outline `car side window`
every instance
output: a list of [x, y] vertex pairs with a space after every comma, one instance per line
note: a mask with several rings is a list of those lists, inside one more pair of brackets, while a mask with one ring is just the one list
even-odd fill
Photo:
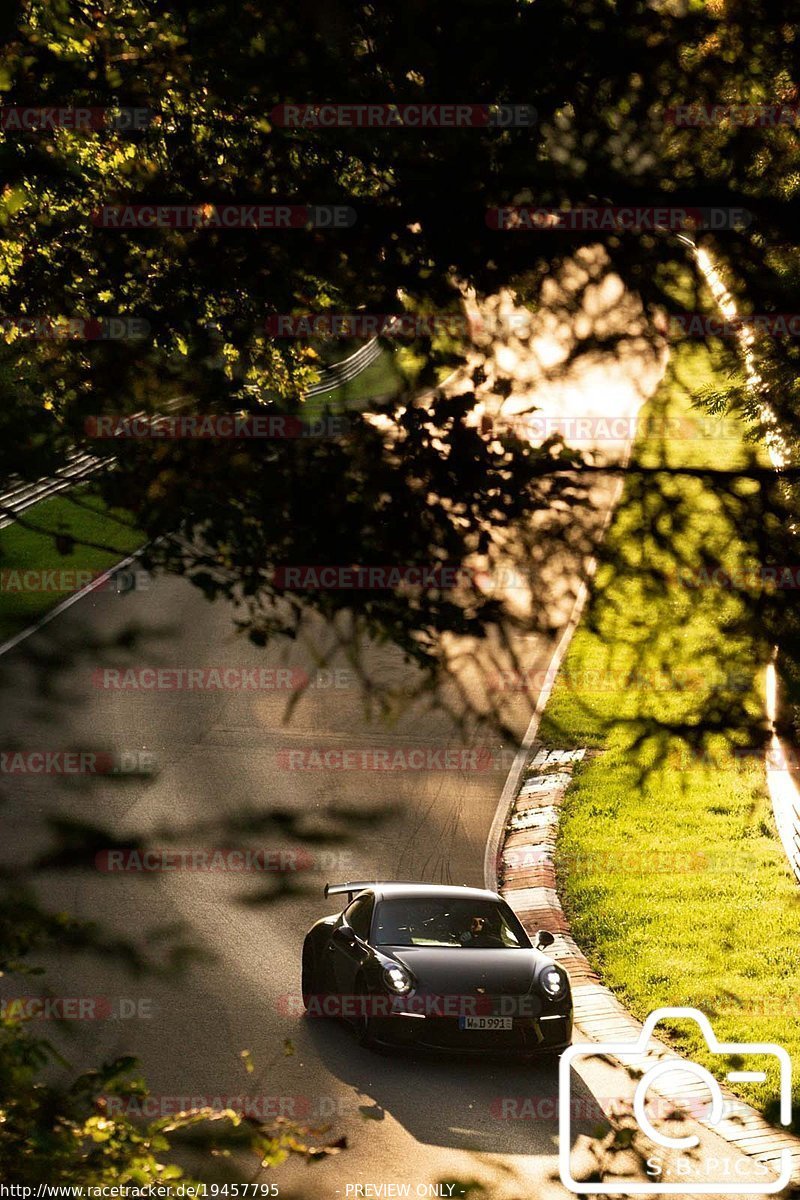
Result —
[[345, 911], [344, 915], [348, 925], [361, 940], [368, 941], [374, 903], [374, 898], [370, 895], [360, 897], [353, 901]]

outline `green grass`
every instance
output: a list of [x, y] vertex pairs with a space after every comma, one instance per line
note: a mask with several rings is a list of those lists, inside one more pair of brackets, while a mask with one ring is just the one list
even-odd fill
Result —
[[[141, 532], [131, 528], [124, 513], [112, 513], [83, 487], [66, 494], [41, 501], [23, 514], [23, 519], [48, 533], [35, 532], [16, 523], [0, 531], [0, 569], [5, 573], [20, 571], [102, 572], [142, 545], [145, 539]], [[4, 573], [0, 596], [0, 640], [6, 640], [37, 619], [71, 593], [74, 588], [58, 591], [16, 590], [20, 583]], [[67, 534], [74, 538], [110, 547], [107, 551], [77, 544], [70, 554], [60, 555], [52, 534]]]
[[[69, 534], [79, 543], [86, 541], [112, 547], [114, 551], [94, 549], [78, 543], [69, 555], [60, 555], [52, 536], [27, 529], [16, 523], [0, 531], [0, 571], [53, 571], [100, 573], [143, 544], [145, 536], [129, 526], [125, 513], [111, 513], [83, 487], [37, 504], [25, 512], [24, 519], [51, 534]], [[378, 360], [350, 382], [326, 393], [310, 397], [304, 411], [310, 416], [327, 408], [336, 413], [357, 409], [376, 397], [394, 397], [411, 386], [415, 374], [427, 360], [410, 360], [408, 348], [402, 348], [395, 354], [386, 349]], [[0, 641], [6, 640], [33, 622], [71, 593], [69, 588], [59, 591], [17, 591], [14, 580], [0, 584]], [[437, 369], [440, 376], [449, 373], [453, 367], [444, 365]]]
[[[743, 594], [732, 590], [686, 587], [674, 577], [713, 554], [728, 567], [758, 563], [758, 520], [751, 481], [741, 481], [730, 489], [698, 479], [663, 474], [649, 479], [630, 475], [609, 531], [589, 608], [574, 638], [541, 725], [542, 741], [554, 747], [595, 746], [605, 750], [580, 767], [565, 798], [558, 843], [559, 888], [577, 940], [603, 979], [639, 1019], [662, 1005], [689, 1005], [706, 1012], [720, 1040], [780, 1043], [800, 1063], [800, 892], [784, 856], [774, 825], [761, 756], [736, 757], [750, 730], [763, 728], [762, 666], [768, 654]], [[635, 455], [645, 465], [745, 467], [755, 453], [726, 425], [723, 439], [642, 438]], [[698, 389], [712, 380], [723, 364], [708, 347], [683, 345], [676, 350], [664, 382], [643, 415], [685, 418]], [[696, 1026], [681, 1022], [668, 1029], [675, 1046], [714, 1071]], [[776, 1074], [770, 1071], [766, 1084], [738, 1084], [738, 1093], [775, 1120]], [[795, 1106], [800, 1105], [800, 1078], [795, 1071]]]
[[350, 381], [328, 391], [310, 396], [304, 405], [304, 410], [321, 410], [329, 407], [333, 412], [350, 411], [362, 407], [364, 403], [378, 397], [395, 397], [408, 385], [391, 352], [385, 351], [377, 360]]
[[[366, 403], [374, 399], [393, 399], [406, 391], [416, 389], [422, 371], [429, 363], [431, 356], [430, 347], [399, 346], [394, 352], [385, 348], [379, 359], [350, 381], [327, 392], [310, 396], [304, 404], [304, 411], [315, 412], [329, 408], [334, 412], [359, 410]], [[434, 372], [437, 383], [447, 377], [462, 359], [452, 351], [439, 349], [437, 356], [442, 360], [436, 363]]]

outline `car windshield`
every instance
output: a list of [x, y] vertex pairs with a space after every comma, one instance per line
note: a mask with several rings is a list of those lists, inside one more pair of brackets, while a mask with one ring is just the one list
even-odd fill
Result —
[[516, 917], [508, 908], [490, 900], [449, 899], [403, 900], [399, 899], [385, 900], [379, 904], [376, 915], [374, 941], [378, 945], [488, 949], [530, 948], [530, 942]]

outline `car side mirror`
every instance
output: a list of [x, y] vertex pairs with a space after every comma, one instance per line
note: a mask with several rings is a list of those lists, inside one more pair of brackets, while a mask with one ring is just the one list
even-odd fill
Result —
[[546, 930], [539, 930], [535, 937], [535, 944], [538, 949], [543, 950], [550, 946], [555, 942], [555, 938], [553, 934]]
[[335, 940], [348, 947], [352, 947], [356, 941], [355, 933], [347, 926], [341, 925], [335, 929], [332, 936]]

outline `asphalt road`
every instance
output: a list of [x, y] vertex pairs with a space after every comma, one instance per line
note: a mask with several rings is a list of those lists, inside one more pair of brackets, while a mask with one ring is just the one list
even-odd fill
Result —
[[[3, 747], [23, 750], [111, 750], [152, 755], [157, 770], [150, 778], [116, 779], [23, 774], [5, 777], [0, 818], [1, 861], [25, 861], [54, 843], [46, 823], [56, 815], [107, 828], [121, 845], [186, 850], [243, 847], [284, 854], [284, 870], [243, 874], [192, 870], [110, 873], [94, 865], [110, 839], [95, 841], [88, 868], [39, 872], [40, 894], [52, 906], [98, 922], [108, 935], [135, 941], [157, 959], [167, 944], [188, 944], [203, 956], [168, 977], [126, 971], [115, 953], [58, 957], [47, 964], [49, 989], [61, 1001], [84, 1001], [83, 1017], [45, 1026], [77, 1070], [129, 1053], [139, 1057], [153, 1094], [144, 1115], [166, 1115], [192, 1104], [231, 1104], [264, 1118], [279, 1114], [329, 1128], [324, 1138], [347, 1137], [346, 1151], [310, 1166], [295, 1158], [274, 1173], [245, 1168], [242, 1178], [279, 1181], [282, 1197], [325, 1198], [405, 1194], [353, 1189], [411, 1185], [410, 1195], [428, 1195], [431, 1184], [479, 1180], [492, 1198], [567, 1196], [557, 1179], [557, 1071], [520, 1064], [372, 1054], [341, 1024], [303, 1017], [298, 993], [300, 949], [305, 931], [331, 907], [321, 896], [325, 879], [384, 877], [481, 884], [485, 843], [510, 762], [490, 729], [477, 725], [466, 747], [452, 721], [421, 701], [390, 726], [364, 716], [363, 693], [343, 659], [318, 679], [298, 646], [287, 660], [279, 649], [259, 650], [234, 634], [230, 609], [209, 604], [185, 581], [164, 577], [140, 595], [91, 594], [0, 660]], [[122, 691], [99, 687], [105, 669], [175, 668], [308, 670], [313, 681], [286, 725], [287, 691]], [[454, 755], [473, 751], [457, 769], [295, 769], [310, 751], [341, 751], [402, 754], [446, 748]], [[626, 1093], [627, 1074], [597, 1059], [586, 1061], [574, 1083], [574, 1131], [591, 1132], [597, 1125], [597, 1106]], [[415, 681], [389, 648], [371, 648], [366, 657], [372, 679]], [[509, 693], [503, 715], [521, 734], [529, 719], [532, 697]], [[546, 667], [553, 644], [543, 636], [518, 645], [532, 671]], [[0, 989], [2, 999], [43, 993], [41, 982], [16, 978]], [[207, 1182], [215, 1181], [211, 1160], [187, 1153], [185, 1161]]]
[[[508, 596], [522, 623], [509, 646], [448, 644], [454, 680], [437, 701], [424, 693], [380, 718], [373, 701], [381, 686], [413, 695], [420, 677], [390, 647], [366, 646], [360, 668], [340, 650], [321, 672], [308, 646], [281, 644], [258, 650], [236, 632], [230, 606], [209, 604], [184, 580], [160, 577], [147, 591], [90, 594], [0, 659], [0, 749], [112, 751], [155, 764], [153, 775], [132, 778], [21, 774], [0, 778], [0, 863], [27, 861], [53, 845], [53, 818], [104, 827], [82, 868], [38, 871], [40, 894], [49, 905], [100, 923], [107, 941], [102, 954], [58, 955], [45, 976], [56, 997], [84, 1001], [83, 1018], [46, 1026], [77, 1069], [127, 1053], [139, 1057], [152, 1092], [151, 1116], [196, 1104], [231, 1102], [264, 1118], [277, 1114], [331, 1127], [325, 1138], [347, 1137], [347, 1150], [310, 1167], [297, 1160], [254, 1178], [276, 1180], [284, 1197], [327, 1198], [426, 1194], [441, 1181], [479, 1181], [492, 1198], [567, 1196], [557, 1179], [557, 1072], [509, 1063], [376, 1055], [361, 1048], [343, 1025], [303, 1017], [299, 997], [300, 951], [305, 931], [332, 907], [321, 896], [325, 880], [380, 877], [482, 885], [485, 844], [516, 746], [528, 723], [559, 632], [568, 618], [586, 532], [602, 523], [610, 489], [599, 479], [594, 502], [583, 509], [581, 536], [565, 530], [563, 557], [536, 562], [549, 597]], [[544, 394], [538, 342], [522, 349], [511, 340], [501, 367], [519, 378], [519, 406], [543, 395], [544, 412], [635, 412], [664, 369], [632, 339], [629, 353], [605, 358]], [[285, 854], [283, 871], [103, 871], [104, 851], [140, 843], [176, 851], [242, 848]], [[268, 672], [257, 690], [221, 690], [204, 687], [115, 689], [107, 672], [157, 668], [198, 672], [233, 668]], [[597, 1124], [592, 1103], [626, 1091], [626, 1073], [596, 1060], [582, 1068], [576, 1084], [575, 1129], [588, 1132]], [[123, 968], [124, 944], [132, 939], [156, 961], [179, 944], [193, 953], [171, 976]], [[586, 291], [586, 305], [604, 317], [619, 310], [619, 296], [599, 285]], [[493, 689], [499, 675], [516, 667], [529, 673], [527, 691]], [[0, 998], [40, 992], [37, 978], [0, 985]], [[310, 684], [298, 698], [276, 671], [304, 673]], [[494, 701], [507, 732], [474, 714]], [[81, 840], [61, 827], [61, 864]], [[211, 1183], [213, 1167], [205, 1156], [198, 1173]], [[287, 721], [287, 701], [298, 700]]]
[[[296, 1186], [305, 1196], [345, 1196], [347, 1184], [481, 1179], [496, 1196], [515, 1195], [535, 1181], [543, 1196], [555, 1167], [555, 1119], [504, 1119], [503, 1097], [540, 1096], [546, 1118], [556, 1094], [556, 1072], [505, 1065], [376, 1056], [358, 1046], [346, 1027], [301, 1016], [298, 996], [300, 947], [307, 927], [332, 907], [320, 895], [325, 879], [390, 877], [481, 884], [484, 846], [510, 761], [492, 730], [478, 726], [470, 736], [471, 759], [452, 720], [422, 701], [389, 727], [365, 716], [362, 690], [343, 657], [318, 678], [298, 647], [287, 661], [278, 649], [259, 650], [234, 633], [229, 608], [210, 605], [185, 581], [162, 577], [146, 593], [89, 595], [0, 661], [3, 745], [28, 749], [91, 748], [153, 754], [156, 774], [133, 780], [23, 775], [6, 780], [2, 822], [16, 858], [47, 846], [46, 819], [57, 813], [109, 828], [124, 845], [146, 836], [150, 847], [248, 846], [288, 852], [283, 864], [303, 869], [242, 875], [193, 871], [110, 873], [91, 868], [42, 873], [42, 894], [50, 903], [160, 952], [149, 930], [182, 923], [180, 938], [206, 955], [171, 979], [128, 975], [109, 953], [50, 963], [49, 984], [58, 996], [124, 1000], [134, 1016], [64, 1022], [56, 1036], [77, 1066], [124, 1054], [138, 1054], [162, 1112], [184, 1099], [242, 1096], [249, 1105], [330, 1124], [332, 1135], [348, 1137], [349, 1150], [310, 1168], [302, 1164], [281, 1168], [284, 1195]], [[283, 724], [288, 691], [124, 691], [98, 687], [97, 670], [156, 666], [175, 668], [301, 667], [313, 679], [287, 724]], [[297, 769], [314, 750], [390, 751], [392, 755], [449, 748], [456, 768], [369, 770], [337, 770]], [[372, 678], [413, 681], [414, 673], [388, 648], [374, 648], [367, 657]], [[530, 698], [511, 693], [505, 715], [522, 732], [530, 714]], [[521, 646], [530, 667], [545, 667], [552, 647], [541, 637]], [[248, 810], [239, 835], [211, 828]], [[257, 817], [279, 810], [281, 824], [256, 829]], [[313, 841], [333, 828], [342, 841]], [[241, 1051], [252, 1054], [253, 1074], [245, 1071]], [[18, 983], [3, 995], [20, 995]]]

